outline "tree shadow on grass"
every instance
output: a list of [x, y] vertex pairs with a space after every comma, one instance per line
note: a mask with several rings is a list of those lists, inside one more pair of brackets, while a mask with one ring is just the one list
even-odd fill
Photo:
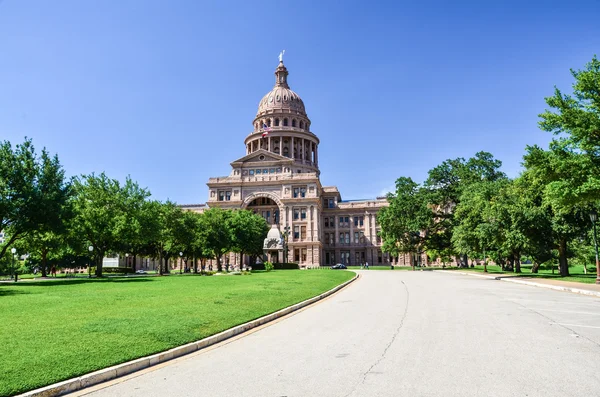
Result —
[[137, 278], [108, 278], [66, 279], [60, 279], [54, 280], [22, 282], [18, 283], [18, 287], [48, 287], [62, 285], [72, 285], [94, 283], [140, 283], [151, 282], [156, 281], [150, 278], [135, 277]]
[[26, 292], [18, 289], [7, 289], [0, 287], [0, 297], [5, 296], [17, 295], [26, 294], [30, 294], [30, 292]]

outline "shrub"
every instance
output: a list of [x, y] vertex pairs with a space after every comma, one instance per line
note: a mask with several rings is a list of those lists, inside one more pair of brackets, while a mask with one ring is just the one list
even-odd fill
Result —
[[274, 269], [278, 270], [295, 269], [295, 270], [299, 269], [299, 265], [296, 263], [275, 263], [274, 265]]
[[272, 271], [274, 268], [273, 264], [271, 262], [267, 261], [265, 262], [264, 263], [264, 269], [268, 272]]
[[133, 268], [129, 267], [103, 267], [101, 272], [108, 274], [127, 274], [134, 273]]

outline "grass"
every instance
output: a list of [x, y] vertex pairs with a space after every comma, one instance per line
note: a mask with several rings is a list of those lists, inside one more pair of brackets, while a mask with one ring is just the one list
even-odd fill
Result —
[[[588, 273], [584, 275], [584, 269], [582, 265], [570, 266], [569, 269], [570, 276], [561, 277], [558, 269], [555, 265], [554, 275], [550, 267], [540, 267], [538, 273], [531, 273], [531, 265], [521, 265], [521, 273], [516, 273], [509, 271], [503, 271], [500, 266], [492, 265], [487, 265], [488, 273], [494, 275], [510, 275], [518, 277], [549, 279], [564, 281], [595, 284], [596, 277], [595, 268], [588, 267]], [[483, 265], [472, 268], [446, 268], [443, 270], [454, 270], [479, 272], [483, 272]]]
[[[368, 270], [392, 270], [389, 265], [370, 265]], [[404, 267], [396, 266], [392, 269], [395, 270], [410, 270], [413, 268], [409, 267]], [[361, 266], [347, 266], [348, 270], [349, 269], [361, 270]], [[362, 268], [363, 270], [367, 270], [368, 269]], [[417, 268], [418, 271], [421, 268]]]
[[318, 272], [295, 270], [256, 272], [248, 276], [187, 276], [92, 279], [68, 279], [0, 285], [0, 311], [2, 318], [0, 337], [3, 343], [0, 365], [0, 396], [6, 396], [23, 392], [123, 362], [162, 351], [203, 338], [317, 295], [353, 277], [354, 273], [345, 271]]

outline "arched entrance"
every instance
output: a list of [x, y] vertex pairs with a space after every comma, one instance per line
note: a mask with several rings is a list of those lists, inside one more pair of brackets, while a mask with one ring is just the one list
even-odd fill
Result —
[[281, 217], [283, 208], [283, 205], [279, 199], [279, 198], [272, 194], [268, 193], [254, 193], [245, 198], [241, 206], [242, 209], [250, 210], [257, 214], [262, 216], [266, 220], [268, 225], [279, 225], [282, 221]]

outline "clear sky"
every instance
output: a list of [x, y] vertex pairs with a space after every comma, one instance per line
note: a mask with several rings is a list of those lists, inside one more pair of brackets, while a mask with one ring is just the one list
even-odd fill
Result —
[[537, 129], [538, 114], [545, 109], [544, 97], [552, 94], [554, 85], [569, 92], [572, 81], [569, 68], [582, 68], [600, 49], [600, 1], [315, 1], [51, 0], [0, 0], [0, 139], [18, 143], [27, 135], [37, 147], [57, 153], [69, 176], [104, 171], [111, 177], [122, 180], [128, 175], [150, 190], [156, 199], [170, 199], [182, 204], [206, 202], [208, 177], [228, 175], [231, 162], [245, 155], [244, 138], [251, 130], [259, 99], [272, 88], [278, 53], [284, 48], [290, 86], [303, 98], [314, 131], [320, 139], [319, 155], [322, 184], [339, 186], [343, 199], [373, 198], [390, 188], [399, 176], [409, 176], [421, 183], [431, 168], [448, 158], [469, 157], [481, 150], [492, 152], [509, 176], [517, 176], [526, 144], [546, 145], [552, 136]]

